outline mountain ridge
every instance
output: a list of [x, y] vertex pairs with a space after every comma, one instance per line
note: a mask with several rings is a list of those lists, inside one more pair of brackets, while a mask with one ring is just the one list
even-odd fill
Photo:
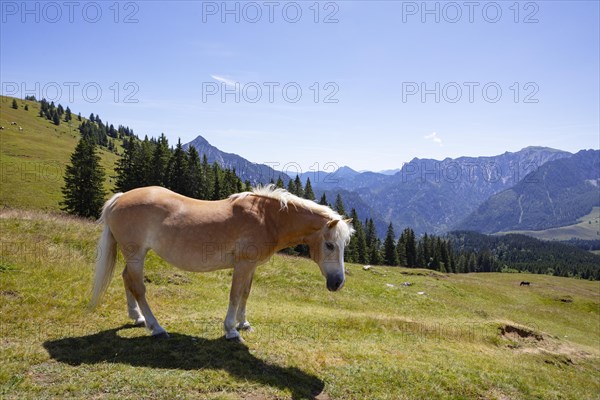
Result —
[[212, 145], [203, 136], [199, 135], [194, 139], [183, 145], [185, 151], [191, 146], [195, 147], [198, 152], [201, 156], [206, 155], [208, 162], [211, 163], [216, 162], [224, 168], [235, 169], [237, 175], [244, 181], [248, 180], [254, 186], [268, 183], [271, 179], [276, 181], [280, 176], [286, 185], [290, 178], [289, 176], [266, 165], [252, 162], [241, 156], [235, 153], [230, 153], [223, 151]]
[[600, 206], [600, 150], [582, 150], [571, 157], [550, 161], [525, 177], [521, 182], [510, 188], [493, 195], [457, 226], [458, 229], [471, 230], [484, 233], [494, 233], [515, 230], [540, 230], [564, 226], [575, 223], [577, 219], [587, 214], [596, 206]]

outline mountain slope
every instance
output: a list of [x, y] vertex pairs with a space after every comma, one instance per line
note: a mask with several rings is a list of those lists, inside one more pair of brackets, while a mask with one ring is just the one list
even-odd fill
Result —
[[217, 162], [221, 167], [231, 169], [235, 168], [236, 173], [243, 181], [248, 180], [253, 185], [268, 183], [272, 178], [275, 182], [280, 176], [286, 185], [290, 178], [283, 172], [277, 171], [267, 165], [261, 164], [253, 163], [242, 157], [236, 154], [224, 152], [212, 145], [203, 137], [199, 135], [192, 141], [183, 145], [186, 150], [191, 146], [195, 147], [201, 157], [206, 154], [209, 163]]
[[[80, 123], [75, 119], [70, 123], [61, 122], [57, 127], [50, 121], [39, 116], [40, 103], [17, 99], [18, 109], [11, 108], [13, 97], [0, 96], [0, 126], [4, 127], [0, 132], [0, 172], [1, 176], [0, 193], [0, 205], [12, 207], [43, 209], [56, 211], [60, 210], [59, 203], [62, 199], [61, 189], [66, 165], [70, 164], [70, 157], [81, 135], [77, 129]], [[101, 158], [101, 163], [106, 173], [105, 187], [110, 194], [114, 189], [114, 166], [119, 156], [100, 147], [98, 151]], [[115, 139], [119, 148], [121, 140]], [[29, 110], [23, 109], [26, 104]]]
[[582, 150], [571, 157], [549, 162], [527, 176], [515, 186], [493, 196], [482, 204], [458, 226], [458, 229], [472, 230], [485, 233], [499, 232], [513, 230], [539, 230], [575, 224], [577, 219], [589, 213], [594, 206], [600, 206], [600, 150]]

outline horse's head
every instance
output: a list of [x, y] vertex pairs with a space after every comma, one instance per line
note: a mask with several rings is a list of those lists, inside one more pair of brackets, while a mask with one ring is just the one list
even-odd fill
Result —
[[347, 245], [354, 230], [350, 224], [351, 219], [344, 220], [338, 219], [328, 221], [323, 228], [316, 232], [307, 239], [311, 257], [319, 266], [322, 273], [326, 278], [327, 285], [327, 289], [331, 291], [336, 291], [342, 288], [345, 280], [344, 261], [344, 248]]

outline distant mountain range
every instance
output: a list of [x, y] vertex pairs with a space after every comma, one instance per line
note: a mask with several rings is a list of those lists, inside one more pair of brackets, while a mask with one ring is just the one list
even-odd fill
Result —
[[[379, 235], [383, 237], [388, 224], [392, 221], [398, 234], [404, 227], [411, 227], [417, 234], [428, 233], [442, 234], [459, 228], [489, 233], [521, 229], [542, 229], [570, 224], [590, 212], [593, 205], [600, 205], [600, 150], [582, 151], [576, 154], [544, 147], [528, 147], [521, 150], [488, 157], [467, 157], [439, 160], [416, 158], [395, 170], [376, 172], [359, 172], [345, 166], [333, 171], [310, 171], [300, 175], [303, 182], [310, 178], [314, 191], [319, 198], [324, 192], [331, 203], [341, 193], [348, 213], [354, 207], [361, 218], [373, 217]], [[281, 176], [286, 183], [293, 178], [266, 165], [253, 163], [236, 154], [222, 152], [200, 136], [183, 147], [192, 145], [211, 162], [215, 161], [228, 168], [235, 168], [238, 176], [255, 184], [268, 182]]]
[[[413, 228], [417, 233], [444, 233], [454, 229], [481, 204], [491, 196], [518, 183], [528, 174], [549, 161], [570, 157], [571, 153], [547, 148], [529, 147], [520, 151], [489, 157], [463, 157], [455, 159], [436, 160], [415, 158], [410, 162], [403, 165], [399, 172], [393, 175], [369, 172], [351, 173], [348, 168], [340, 173], [328, 174], [325, 179], [312, 182], [318, 192], [326, 192], [329, 197], [337, 192], [346, 191], [357, 193], [362, 201], [371, 209], [371, 214], [381, 218], [386, 224], [392, 222], [398, 231], [408, 226]], [[379, 224], [378, 230], [381, 234], [386, 227]]]
[[518, 230], [540, 230], [573, 224], [580, 217], [588, 213], [595, 206], [600, 206], [600, 151], [583, 150], [570, 157], [547, 162], [538, 169], [529, 174], [512, 188], [497, 193], [484, 202], [458, 226], [459, 229], [490, 233]]

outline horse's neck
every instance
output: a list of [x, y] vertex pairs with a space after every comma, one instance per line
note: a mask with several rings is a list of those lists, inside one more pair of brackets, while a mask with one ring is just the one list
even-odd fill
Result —
[[289, 204], [287, 210], [280, 210], [280, 206], [272, 210], [273, 214], [273, 222], [276, 227], [278, 238], [278, 247], [281, 249], [300, 244], [305, 244], [305, 238], [310, 235], [321, 229], [325, 222], [323, 217], [313, 213], [301, 207], [296, 208], [293, 204]]

